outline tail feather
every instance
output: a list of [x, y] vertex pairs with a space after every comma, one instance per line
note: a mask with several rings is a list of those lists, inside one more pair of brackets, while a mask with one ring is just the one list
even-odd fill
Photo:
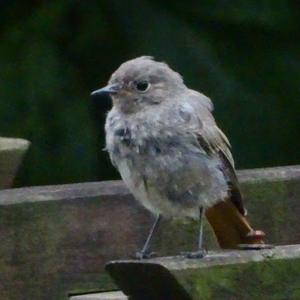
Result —
[[230, 200], [226, 200], [221, 202], [210, 208], [206, 209], [206, 216], [210, 224], [214, 231], [219, 244], [221, 248], [228, 249], [232, 249], [239, 248], [239, 244], [264, 244], [263, 238], [265, 234], [261, 231], [255, 231], [250, 225], [246, 217], [242, 215]]

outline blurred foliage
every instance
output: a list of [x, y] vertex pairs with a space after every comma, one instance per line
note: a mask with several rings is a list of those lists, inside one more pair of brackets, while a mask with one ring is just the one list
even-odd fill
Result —
[[100, 150], [104, 147], [103, 124], [106, 111], [110, 105], [108, 99], [93, 103], [89, 98], [90, 91], [105, 84], [111, 74], [123, 61], [144, 54], [150, 55], [167, 62], [184, 76], [187, 85], [204, 93], [213, 99], [216, 108], [215, 115], [220, 126], [230, 138], [238, 168], [247, 168], [300, 163], [300, 120], [299, 116], [300, 102], [300, 7], [299, 2], [283, 0], [237, 1], [172, 1], [104, 0], [92, 1], [28, 1], [0, 1], [0, 8], [0, 69], [0, 136], [24, 137], [33, 142], [18, 180], [18, 185], [33, 185], [111, 179], [118, 176], [111, 166], [106, 153]]

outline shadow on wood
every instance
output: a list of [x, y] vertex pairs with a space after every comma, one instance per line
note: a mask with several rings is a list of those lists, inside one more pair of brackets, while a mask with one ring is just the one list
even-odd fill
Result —
[[122, 262], [113, 262], [108, 264], [106, 268], [112, 276], [121, 290], [133, 300], [149, 299], [180, 300], [192, 300], [183, 287], [179, 283], [169, 270], [162, 265], [154, 262], [132, 261], [124, 261]]

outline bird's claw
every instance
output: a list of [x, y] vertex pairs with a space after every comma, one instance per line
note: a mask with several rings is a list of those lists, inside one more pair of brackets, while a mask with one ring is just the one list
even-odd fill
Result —
[[191, 259], [199, 259], [203, 258], [207, 255], [207, 251], [204, 249], [200, 249], [200, 250], [193, 252], [182, 252], [181, 255], [182, 255], [186, 258]]
[[137, 253], [136, 251], [135, 258], [140, 260], [143, 259], [149, 259], [157, 255], [155, 254], [157, 253], [153, 252], [145, 251], [147, 252], [139, 251]]

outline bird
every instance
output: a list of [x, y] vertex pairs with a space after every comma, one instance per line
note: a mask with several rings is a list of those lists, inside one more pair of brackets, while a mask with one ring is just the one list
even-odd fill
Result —
[[142, 249], [135, 254], [138, 259], [151, 258], [150, 244], [162, 218], [188, 218], [199, 219], [199, 228], [197, 249], [183, 254], [188, 258], [203, 258], [207, 253], [203, 245], [203, 220], [205, 216], [212, 227], [221, 248], [238, 248], [241, 244], [252, 245], [254, 249], [263, 247], [265, 233], [260, 230], [254, 230], [249, 223], [236, 173], [229, 140], [217, 125], [213, 115], [214, 106], [211, 100], [205, 95], [186, 86], [181, 75], [172, 69], [164, 62], [155, 61], [152, 56], [141, 56], [125, 62], [112, 74], [106, 86], [92, 92], [91, 97], [109, 95], [112, 100], [112, 107], [107, 115], [105, 123], [106, 146], [111, 162], [118, 170], [124, 182], [137, 201], [156, 216]]

